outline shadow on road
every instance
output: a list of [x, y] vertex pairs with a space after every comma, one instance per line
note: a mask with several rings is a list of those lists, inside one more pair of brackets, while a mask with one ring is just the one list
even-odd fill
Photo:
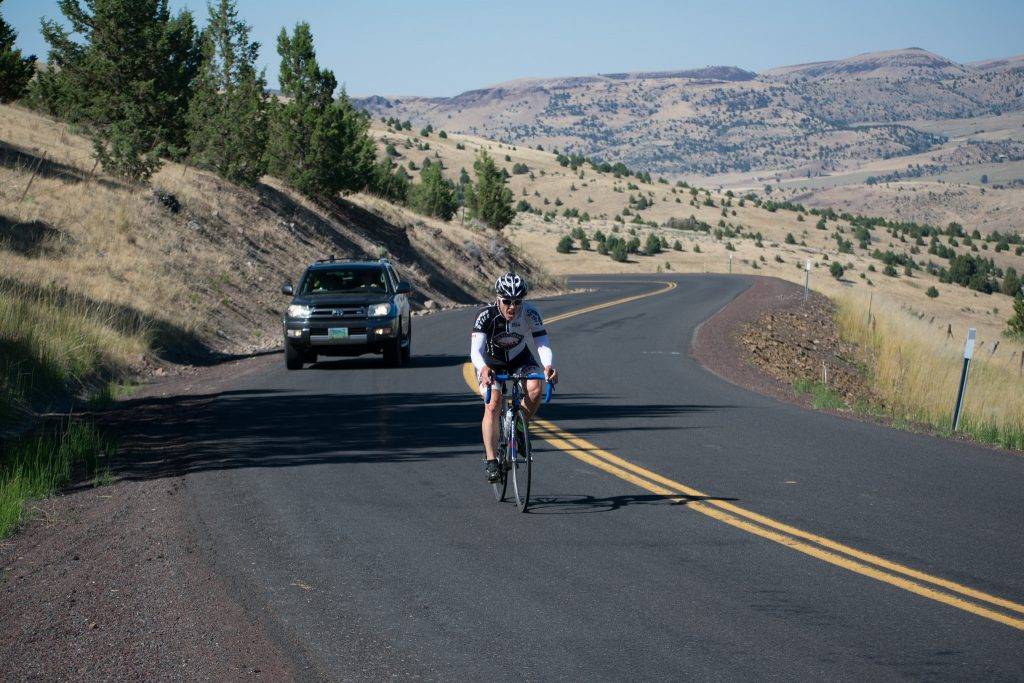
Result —
[[450, 355], [446, 354], [430, 355], [419, 355], [413, 354], [408, 365], [398, 368], [387, 368], [381, 356], [364, 356], [347, 358], [343, 357], [325, 357], [313, 364], [306, 367], [305, 372], [314, 371], [336, 371], [370, 369], [388, 369], [399, 371], [411, 368], [435, 368], [462, 365], [466, 359], [464, 355]]
[[[157, 478], [207, 470], [292, 467], [321, 464], [387, 463], [433, 460], [480, 456], [481, 400], [468, 392], [399, 392], [375, 394], [304, 393], [272, 390], [240, 390], [198, 395], [128, 400], [105, 420], [119, 438], [122, 456], [116, 474], [127, 479]], [[580, 431], [615, 431], [617, 419], [646, 420], [728, 407], [724, 406], [650, 404], [641, 405], [587, 404], [581, 395], [570, 404], [546, 406], [544, 416], [558, 422], [581, 418], [606, 427]], [[616, 509], [627, 503], [650, 502], [657, 497], [636, 496], [593, 501], [589, 506]], [[455, 363], [454, 356], [425, 356], [417, 359], [428, 367]], [[344, 365], [372, 363], [374, 359], [345, 359]], [[584, 504], [561, 501], [558, 505], [575, 509]], [[676, 424], [662, 429], [689, 428]]]
[[739, 499], [731, 497], [691, 496], [682, 494], [674, 495], [641, 494], [604, 497], [596, 497], [588, 495], [558, 495], [538, 496], [532, 499], [528, 512], [536, 514], [582, 514], [613, 511], [626, 506], [664, 503], [671, 505], [685, 505], [689, 503], [708, 500], [735, 501]]

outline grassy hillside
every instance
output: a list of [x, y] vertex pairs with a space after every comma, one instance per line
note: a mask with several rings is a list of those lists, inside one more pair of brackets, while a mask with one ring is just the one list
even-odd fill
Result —
[[413, 286], [416, 306], [429, 299], [441, 306], [482, 300], [497, 273], [510, 265], [529, 274], [541, 290], [558, 285], [494, 232], [426, 218], [362, 194], [325, 203], [310, 202], [269, 177], [252, 189], [234, 186], [211, 174], [177, 164], [167, 164], [147, 187], [131, 186], [101, 175], [93, 166], [90, 143], [67, 125], [12, 106], [0, 106], [0, 371], [0, 423], [9, 428], [25, 416], [26, 408], [62, 407], [70, 395], [91, 396], [145, 368], [163, 362], [207, 363], [218, 357], [280, 346], [280, 313], [287, 301], [279, 292], [280, 284], [297, 278], [307, 263], [332, 253], [340, 257], [390, 257]]
[[[879, 392], [898, 413], [897, 421], [920, 421], [945, 429], [960, 365], [958, 358], [969, 326], [977, 328], [980, 342], [974, 381], [985, 388], [969, 394], [964, 421], [979, 438], [1020, 448], [1024, 447], [1024, 392], [1020, 392], [1022, 344], [1002, 336], [1014, 302], [1002, 293], [985, 294], [954, 283], [943, 283], [924, 266], [950, 267], [950, 260], [929, 252], [931, 237], [918, 241], [908, 232], [876, 225], [865, 234], [847, 219], [821, 216], [783, 204], [778, 192], [753, 200], [729, 191], [724, 193], [598, 172], [585, 163], [572, 170], [550, 153], [453, 133], [398, 130], [377, 120], [372, 128], [383, 154], [390, 150], [396, 163], [421, 168], [425, 157], [443, 164], [447, 176], [456, 182], [463, 167], [471, 172], [474, 155], [483, 147], [509, 172], [515, 201], [527, 202], [532, 210], [522, 211], [505, 231], [510, 241], [551, 273], [729, 272], [768, 275], [803, 284], [805, 262], [812, 262], [810, 286], [838, 301], [845, 312], [843, 330], [862, 345]], [[977, 239], [935, 237], [944, 251], [990, 259], [1000, 268], [1024, 273], [1024, 247], [1016, 244], [1003, 251], [990, 236], [991, 226], [963, 225], [968, 236], [978, 226], [986, 233]], [[669, 246], [657, 254], [631, 253], [623, 263], [597, 252], [597, 233], [638, 240], [643, 246], [653, 234]], [[908, 274], [901, 265], [886, 273], [886, 263], [875, 256], [876, 251], [904, 261], [912, 258], [916, 266]], [[569, 254], [556, 251], [557, 242], [572, 234], [588, 236], [589, 250], [576, 238]], [[867, 320], [870, 306], [872, 324], [865, 330], [853, 323]], [[845, 270], [839, 279], [830, 272], [835, 262]]]
[[[508, 171], [515, 202], [524, 201], [542, 213], [521, 212], [506, 231], [510, 240], [554, 273], [619, 272], [652, 272], [668, 269], [678, 272], [727, 272], [732, 255], [733, 271], [773, 275], [802, 284], [804, 262], [812, 259], [812, 286], [830, 294], [841, 294], [867, 302], [869, 296], [920, 312], [944, 333], [948, 324], [958, 331], [975, 326], [984, 339], [999, 340], [1012, 307], [1011, 297], [1000, 294], [982, 294], [954, 284], [945, 284], [923, 270], [914, 270], [912, 276], [883, 276], [884, 264], [871, 256], [876, 249], [942, 265], [948, 263], [904, 235], [903, 240], [879, 226], [872, 230], [867, 248], [862, 249], [849, 220], [826, 220], [824, 229], [816, 228], [820, 216], [763, 204], [717, 192], [600, 173], [586, 163], [574, 170], [559, 164], [555, 154], [448, 132], [442, 139], [438, 130], [423, 138], [416, 132], [392, 130], [377, 120], [372, 130], [383, 154], [391, 144], [396, 164], [422, 166], [424, 157], [443, 163], [446, 175], [456, 182], [463, 167], [472, 174], [472, 161], [478, 150], [484, 147]], [[685, 251], [668, 250], [656, 256], [630, 255], [629, 262], [617, 263], [593, 250], [596, 231], [628, 237], [635, 235], [644, 243], [651, 233], [664, 237], [670, 246], [678, 239]], [[952, 248], [946, 236], [939, 241], [958, 253], [989, 257], [1000, 267], [1024, 272], [1024, 257], [1011, 250], [995, 252], [995, 243], [978, 240]], [[583, 229], [592, 241], [591, 251], [575, 249], [569, 254], [555, 253], [556, 242], [575, 228]], [[666, 227], [692, 217], [711, 228], [710, 233]], [[849, 267], [842, 280], [833, 279], [826, 270], [836, 260]], [[850, 244], [853, 253], [839, 253], [837, 234]], [[939, 291], [937, 299], [925, 295], [931, 285]], [[565, 217], [566, 212], [589, 216], [586, 220]], [[528, 170], [523, 173], [512, 173], [517, 163]], [[981, 226], [964, 224], [967, 233]], [[786, 244], [787, 233], [792, 235], [796, 244]], [[716, 238], [713, 231], [723, 229], [723, 238]]]

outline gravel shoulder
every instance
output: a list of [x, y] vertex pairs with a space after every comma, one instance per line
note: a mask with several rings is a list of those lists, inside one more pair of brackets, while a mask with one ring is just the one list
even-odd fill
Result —
[[[692, 354], [703, 366], [724, 379], [747, 389], [812, 409], [810, 396], [796, 394], [792, 385], [799, 380], [821, 381], [826, 378], [829, 389], [835, 392], [851, 407], [859, 401], [874, 402], [863, 371], [857, 364], [857, 348], [840, 340], [833, 316], [835, 306], [823, 295], [812, 292], [805, 303], [801, 286], [771, 277], [744, 276], [752, 285], [698, 328], [692, 346]], [[849, 411], [842, 411], [843, 416], [853, 416]]]
[[[0, 680], [64, 680], [73, 679], [182, 680], [295, 679], [296, 666], [259, 616], [247, 610], [236, 591], [216, 573], [193, 516], [182, 474], [127, 480], [96, 488], [85, 485], [37, 503], [31, 522], [13, 537], [0, 543]], [[159, 410], [159, 396], [215, 391], [243, 372], [277, 358], [272, 356], [252, 358], [161, 380], [142, 389], [136, 397], [108, 413], [96, 417], [116, 434], [121, 426], [129, 424], [140, 410]], [[122, 458], [132, 457], [132, 444], [122, 443]]]

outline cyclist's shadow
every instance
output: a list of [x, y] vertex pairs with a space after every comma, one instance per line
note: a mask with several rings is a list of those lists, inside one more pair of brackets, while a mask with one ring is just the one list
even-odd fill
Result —
[[565, 495], [532, 496], [528, 512], [536, 514], [581, 514], [613, 511], [626, 506], [659, 504], [672, 505], [685, 505], [692, 502], [708, 500], [735, 501], [739, 499], [730, 497], [692, 496], [681, 494], [660, 495], [656, 494], [645, 494], [598, 497], [587, 495], [566, 494]]

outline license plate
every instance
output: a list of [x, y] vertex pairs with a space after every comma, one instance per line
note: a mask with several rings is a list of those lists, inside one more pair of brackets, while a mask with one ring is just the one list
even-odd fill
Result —
[[342, 327], [338, 328], [328, 328], [328, 335], [329, 339], [343, 339], [348, 338], [349, 334], [347, 327]]

